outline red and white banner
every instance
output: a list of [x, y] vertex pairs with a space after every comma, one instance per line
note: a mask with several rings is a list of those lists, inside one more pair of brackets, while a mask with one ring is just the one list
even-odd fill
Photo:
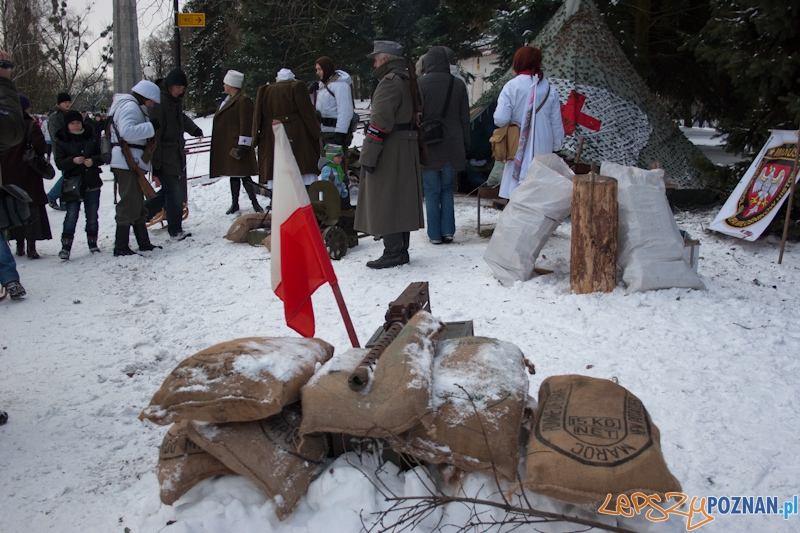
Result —
[[797, 178], [797, 170], [795, 166], [798, 132], [794, 130], [772, 130], [771, 135], [714, 220], [710, 225], [710, 229], [750, 241], [755, 241], [771, 223], [787, 196], [791, 187], [791, 177]]
[[297, 164], [283, 126], [279, 121], [272, 125], [275, 138], [272, 205], [271, 262], [271, 281], [273, 290], [284, 303], [285, 318], [288, 326], [305, 337], [314, 337], [315, 325], [311, 296], [325, 281], [335, 285], [337, 280]]

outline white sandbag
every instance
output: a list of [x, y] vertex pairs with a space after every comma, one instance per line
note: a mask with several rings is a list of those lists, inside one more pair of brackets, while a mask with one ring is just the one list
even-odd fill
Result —
[[663, 169], [647, 170], [604, 162], [599, 173], [618, 180], [619, 230], [617, 265], [623, 269], [623, 281], [627, 284], [627, 293], [675, 287], [699, 289], [705, 288], [698, 276], [685, 260], [683, 240], [666, 198]]
[[508, 286], [518, 280], [525, 281], [533, 277], [535, 260], [551, 235], [562, 221], [569, 215], [572, 195], [572, 177], [574, 173], [560, 157], [554, 154], [540, 154], [535, 156], [522, 183], [511, 193], [508, 204], [501, 214], [484, 256], [495, 276], [502, 284]]

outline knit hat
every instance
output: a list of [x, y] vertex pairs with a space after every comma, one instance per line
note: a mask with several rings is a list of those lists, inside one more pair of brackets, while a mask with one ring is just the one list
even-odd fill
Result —
[[328, 159], [333, 160], [333, 156], [334, 157], [338, 156], [343, 157], [343, 150], [341, 145], [335, 144], [327, 144], [325, 147], [325, 157]]
[[241, 88], [243, 83], [244, 74], [238, 71], [234, 70], [228, 70], [222, 82], [234, 88]]
[[18, 93], [19, 98], [21, 105], [21, 107], [23, 111], [27, 110], [31, 107], [31, 103], [29, 99], [26, 95], [22, 93]]
[[73, 121], [84, 122], [80, 112], [75, 110], [69, 110], [65, 115], [64, 120], [64, 124], [67, 125]]
[[157, 103], [160, 103], [160, 88], [154, 83], [147, 80], [143, 80], [134, 85], [131, 91], [147, 99], [152, 100]]
[[186, 76], [181, 69], [176, 67], [170, 71], [167, 75], [165, 80], [167, 87], [174, 86], [181, 86], [185, 87], [188, 86], [188, 81]]
[[291, 80], [296, 80], [294, 73], [290, 69], [286, 68], [282, 68], [277, 74], [276, 80], [277, 82]]
[[72, 99], [69, 94], [65, 92], [59, 92], [57, 96], [57, 104], [60, 104], [66, 101], [70, 101], [71, 103]]
[[327, 82], [330, 77], [334, 74], [335, 70], [333, 61], [327, 56], [322, 56], [316, 60], [315, 64], [320, 66], [323, 72], [322, 82]]

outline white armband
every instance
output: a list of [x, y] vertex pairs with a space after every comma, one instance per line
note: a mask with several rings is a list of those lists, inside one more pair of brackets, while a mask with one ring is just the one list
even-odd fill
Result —
[[246, 136], [239, 136], [238, 143], [238, 145], [243, 146], [252, 146], [252, 137]]

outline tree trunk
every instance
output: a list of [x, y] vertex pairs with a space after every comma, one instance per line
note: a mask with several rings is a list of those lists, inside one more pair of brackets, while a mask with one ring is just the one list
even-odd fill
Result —
[[577, 294], [585, 294], [595, 292], [611, 292], [616, 285], [616, 269], [618, 220], [617, 181], [613, 178], [602, 176], [593, 173], [588, 175], [575, 175], [573, 182], [573, 194], [571, 207], [572, 227], [570, 269], [570, 289]]

